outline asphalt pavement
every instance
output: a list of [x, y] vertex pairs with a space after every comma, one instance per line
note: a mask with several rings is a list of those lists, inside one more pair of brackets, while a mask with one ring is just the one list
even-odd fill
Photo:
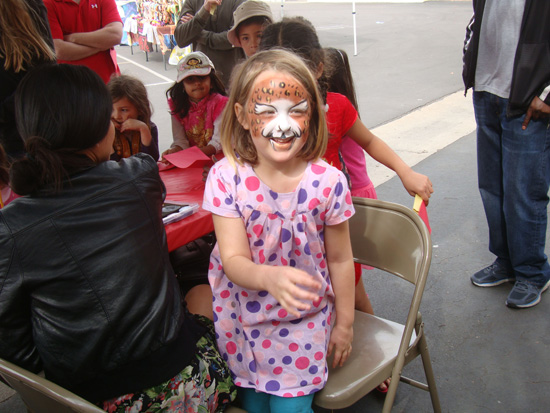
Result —
[[[350, 55], [359, 101], [361, 117], [365, 124], [393, 146], [406, 138], [407, 147], [397, 152], [419, 171], [429, 176], [436, 190], [427, 209], [432, 229], [433, 260], [421, 307], [443, 412], [546, 412], [550, 403], [550, 335], [550, 293], [544, 294], [540, 304], [529, 310], [511, 310], [503, 304], [512, 285], [485, 289], [474, 287], [469, 280], [470, 274], [491, 263], [493, 258], [487, 249], [488, 231], [477, 187], [475, 136], [470, 97], [447, 101], [462, 92], [461, 71], [461, 52], [466, 23], [471, 15], [471, 1], [437, 1], [409, 4], [356, 4], [358, 54], [354, 57], [352, 3], [287, 2], [281, 8], [279, 3], [272, 3], [274, 14], [279, 18], [282, 8], [285, 16], [302, 15], [314, 22], [323, 45], [343, 48]], [[164, 92], [175, 79], [175, 66], [170, 66], [165, 70], [160, 52], [151, 53], [147, 63], [144, 54], [134, 47], [134, 55], [126, 45], [117, 48], [122, 72], [137, 75], [147, 84], [161, 138], [161, 150], [170, 144], [170, 126]], [[407, 309], [403, 290], [376, 270], [363, 272], [363, 280], [377, 315], [403, 322]], [[430, 412], [432, 404], [427, 393], [400, 383], [393, 412]], [[386, 174], [375, 188], [380, 199], [412, 206], [412, 199], [404, 190], [398, 178]], [[374, 392], [342, 412], [381, 411], [383, 396]], [[25, 412], [19, 397], [0, 386], [0, 412]], [[406, 375], [423, 380], [422, 364], [417, 360], [403, 370]], [[465, 125], [463, 129], [447, 134], [454, 124]], [[401, 127], [418, 132], [404, 134]], [[424, 155], [409, 157], [415, 151]], [[316, 408], [316, 413], [326, 412]]]

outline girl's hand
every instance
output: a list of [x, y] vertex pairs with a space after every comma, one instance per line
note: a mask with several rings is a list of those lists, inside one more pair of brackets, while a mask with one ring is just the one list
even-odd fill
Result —
[[402, 182], [405, 188], [408, 192], [413, 198], [417, 193], [423, 199], [426, 205], [428, 205], [430, 196], [434, 192], [432, 184], [428, 177], [419, 173], [415, 172], [410, 168], [409, 171], [401, 177]]
[[266, 276], [266, 289], [281, 305], [287, 312], [297, 317], [301, 317], [300, 310], [309, 310], [312, 305], [303, 301], [315, 301], [319, 299], [319, 295], [313, 291], [321, 289], [322, 285], [313, 277], [304, 271], [288, 266], [277, 267], [277, 276]]
[[167, 164], [171, 163], [168, 160], [164, 159], [164, 156], [173, 153], [183, 150], [180, 146], [176, 145], [177, 146], [168, 149], [163, 152], [161, 156], [160, 162]]
[[141, 131], [142, 128], [147, 128], [147, 125], [143, 122], [137, 119], [133, 119], [129, 118], [121, 124], [120, 125], [120, 131], [122, 132], [136, 130]]
[[353, 330], [353, 326], [341, 326], [337, 321], [331, 333], [328, 350], [327, 357], [331, 355], [334, 350], [334, 355], [332, 367], [341, 366], [347, 361], [352, 350]]

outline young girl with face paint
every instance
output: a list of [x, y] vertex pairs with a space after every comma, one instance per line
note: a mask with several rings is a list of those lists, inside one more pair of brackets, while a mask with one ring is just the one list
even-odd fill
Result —
[[333, 365], [342, 365], [351, 353], [354, 284], [352, 255], [347, 221], [354, 211], [344, 174], [320, 159], [326, 148], [327, 132], [323, 103], [316, 86], [316, 81], [302, 60], [294, 54], [280, 50], [257, 53], [237, 68], [232, 79], [232, 90], [223, 118], [222, 142], [225, 158], [213, 166], [207, 180], [203, 208], [212, 212], [218, 242], [211, 256], [209, 279], [214, 295], [213, 308], [219, 349], [231, 370], [245, 409], [250, 412], [310, 412], [314, 393], [324, 386], [327, 377], [326, 354], [334, 353]]

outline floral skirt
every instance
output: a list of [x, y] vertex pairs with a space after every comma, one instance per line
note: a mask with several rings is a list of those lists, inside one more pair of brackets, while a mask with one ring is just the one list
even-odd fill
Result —
[[163, 383], [136, 393], [123, 395], [103, 402], [98, 405], [108, 412], [124, 413], [137, 412], [176, 412], [195, 413], [223, 411], [227, 404], [233, 401], [236, 396], [236, 388], [233, 383], [229, 369], [217, 350], [214, 327], [213, 322], [205, 317], [196, 315], [191, 315], [207, 327], [207, 331], [197, 343], [196, 355], [188, 366], [173, 378]]

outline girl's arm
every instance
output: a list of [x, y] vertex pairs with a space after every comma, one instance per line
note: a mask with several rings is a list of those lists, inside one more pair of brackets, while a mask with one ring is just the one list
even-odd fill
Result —
[[348, 220], [339, 224], [330, 226], [325, 225], [324, 234], [327, 262], [328, 268], [335, 296], [335, 322], [330, 339], [327, 357], [334, 351], [333, 368], [338, 365], [342, 366], [349, 356], [351, 352], [351, 345], [353, 337], [354, 308], [355, 288], [355, 281], [353, 261], [353, 256], [351, 246]]
[[147, 147], [151, 145], [152, 140], [152, 136], [150, 128], [143, 122], [137, 119], [128, 119], [122, 123], [120, 129], [121, 133], [122, 132], [130, 130], [140, 131], [141, 143], [142, 145]]
[[345, 133], [349, 136], [356, 142], [374, 159], [397, 173], [405, 188], [411, 196], [420, 195], [427, 205], [433, 189], [432, 184], [427, 176], [417, 173], [410, 168], [386, 143], [376, 136], [364, 125], [360, 119], [357, 119], [350, 129]]
[[[313, 291], [321, 289], [321, 284], [310, 275], [305, 272], [289, 266], [275, 266], [256, 264], [252, 261], [245, 227], [241, 218], [228, 218], [213, 214], [213, 219], [219, 250], [225, 273], [230, 280], [243, 288], [260, 291], [264, 290], [269, 292], [281, 305], [287, 312], [297, 317], [301, 316], [298, 310], [309, 310], [312, 305], [303, 301], [313, 302], [319, 298]], [[351, 300], [353, 304], [353, 295]]]

